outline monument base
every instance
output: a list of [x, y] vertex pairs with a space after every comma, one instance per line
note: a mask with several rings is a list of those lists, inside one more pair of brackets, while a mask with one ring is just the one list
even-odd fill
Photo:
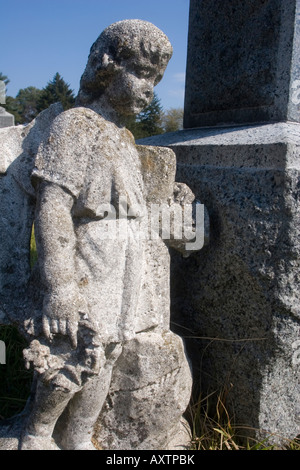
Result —
[[271, 443], [283, 446], [300, 434], [300, 400], [299, 395], [300, 365], [300, 216], [298, 207], [300, 196], [300, 124], [286, 122], [236, 127], [202, 128], [181, 131], [143, 140], [138, 143], [171, 147], [177, 156], [177, 180], [188, 184], [199, 200], [207, 207], [210, 217], [210, 244], [185, 260], [174, 253], [172, 275], [172, 297], [173, 321], [190, 330], [188, 343], [196, 381], [200, 384], [202, 398], [212, 392], [221, 393], [231, 419], [239, 427], [241, 435], [261, 440], [267, 437]]

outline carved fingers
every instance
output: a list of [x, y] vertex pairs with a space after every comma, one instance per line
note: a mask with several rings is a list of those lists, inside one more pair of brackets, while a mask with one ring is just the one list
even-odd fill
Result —
[[52, 341], [54, 336], [59, 334], [69, 337], [73, 348], [77, 348], [77, 338], [78, 322], [70, 320], [59, 320], [48, 317], [45, 315], [43, 315], [43, 330], [46, 337], [49, 341]]
[[56, 291], [45, 296], [43, 308], [43, 316], [42, 321], [44, 334], [49, 341], [52, 341], [55, 335], [61, 335], [69, 337], [73, 348], [77, 348], [77, 337], [79, 317], [80, 313], [87, 312], [87, 307], [81, 296], [77, 292], [73, 292], [68, 289], [64, 290]]

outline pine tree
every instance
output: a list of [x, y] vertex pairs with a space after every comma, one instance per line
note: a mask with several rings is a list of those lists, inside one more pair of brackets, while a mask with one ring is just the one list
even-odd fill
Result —
[[130, 117], [125, 120], [124, 124], [133, 134], [136, 139], [143, 138], [163, 133], [163, 129], [161, 125], [161, 121], [163, 110], [158, 97], [154, 92], [154, 96], [152, 101], [140, 114], [135, 117]]
[[75, 105], [75, 97], [73, 91], [69, 87], [69, 86], [57, 72], [52, 81], [48, 82], [47, 86], [43, 89], [40, 97], [39, 98], [37, 108], [38, 112], [48, 108], [52, 104], [60, 101], [65, 111]]
[[162, 107], [158, 97], [154, 92], [154, 96], [152, 102], [138, 115], [137, 122], [140, 123], [140, 127], [142, 131], [144, 137], [152, 136], [155, 135], [164, 133], [161, 125]]

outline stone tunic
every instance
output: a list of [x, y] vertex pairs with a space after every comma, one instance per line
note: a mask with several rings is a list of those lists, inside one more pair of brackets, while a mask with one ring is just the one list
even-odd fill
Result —
[[[24, 353], [26, 363], [32, 363], [36, 372], [42, 375], [42, 381], [63, 389], [73, 391], [79, 390], [90, 376], [98, 373], [111, 347], [117, 343], [132, 339], [139, 333], [156, 330], [169, 331], [170, 313], [169, 268], [169, 254], [167, 246], [161, 238], [151, 240], [143, 232], [140, 240], [140, 222], [149, 221], [149, 205], [165, 203], [172, 199], [176, 168], [175, 153], [167, 148], [136, 146], [132, 134], [105, 120], [93, 111], [85, 108], [77, 108], [60, 113], [48, 123], [47, 132], [38, 132], [38, 148], [31, 152], [35, 162], [30, 172], [32, 184], [36, 191], [39, 180], [59, 185], [74, 198], [71, 214], [76, 242], [74, 253], [74, 279], [77, 283], [80, 294], [85, 298], [88, 306], [88, 318], [80, 318], [78, 332], [78, 348], [72, 349], [68, 340], [60, 335], [55, 335], [51, 342], [44, 336], [42, 326], [44, 287], [40, 285], [38, 269], [41, 258], [35, 267], [28, 291], [29, 306], [24, 313], [26, 335], [30, 337], [30, 346]], [[29, 178], [20, 171], [17, 178], [22, 187], [30, 186]], [[110, 239], [107, 235], [109, 227], [115, 229]], [[48, 110], [42, 120], [47, 120]], [[57, 237], [63, 237], [63, 230]]]
[[[63, 113], [54, 120], [47, 140], [41, 142], [32, 174], [33, 185], [39, 180], [55, 183], [70, 193], [74, 199], [72, 215], [76, 240], [75, 263], [76, 271], [75, 276], [81, 293], [87, 301], [89, 312], [89, 319], [104, 344], [131, 339], [135, 334], [134, 325], [142, 277], [144, 252], [143, 241], [138, 240], [139, 217], [145, 213], [144, 193], [140, 159], [131, 133], [104, 119], [93, 111], [85, 108], [74, 108]], [[127, 219], [127, 209], [131, 215]], [[120, 228], [124, 231], [120, 237]]]

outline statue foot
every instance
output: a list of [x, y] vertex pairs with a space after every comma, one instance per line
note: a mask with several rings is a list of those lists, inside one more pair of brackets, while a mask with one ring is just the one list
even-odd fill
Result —
[[93, 451], [97, 450], [94, 446], [91, 441], [87, 441], [79, 444], [74, 447], [74, 450], [93, 450]]
[[28, 434], [27, 434], [22, 437], [22, 439], [20, 445], [20, 450], [60, 450], [58, 446], [56, 445], [51, 437], [49, 438], [36, 436]]

